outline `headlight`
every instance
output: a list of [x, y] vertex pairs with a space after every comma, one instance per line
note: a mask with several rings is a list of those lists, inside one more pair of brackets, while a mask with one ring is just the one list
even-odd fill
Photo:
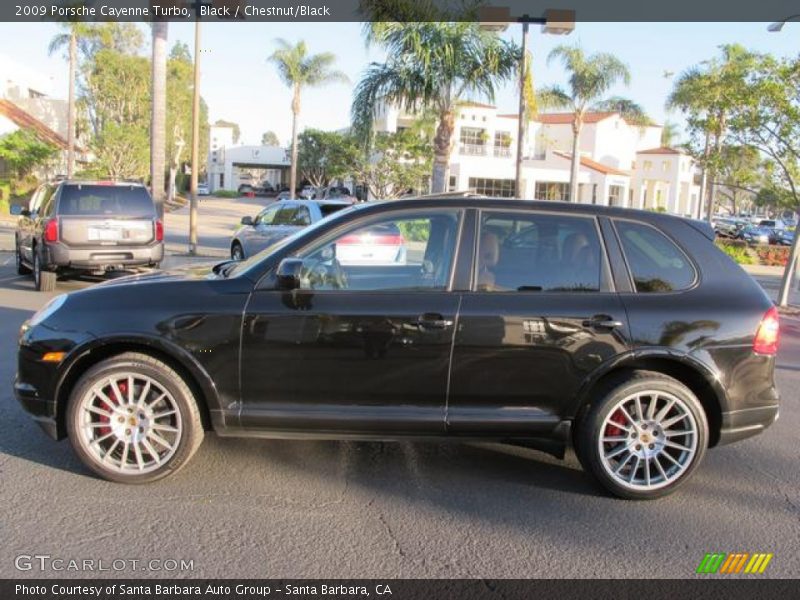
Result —
[[52, 315], [61, 308], [67, 299], [67, 294], [61, 294], [50, 301], [31, 318], [27, 323], [28, 327], [36, 326]]

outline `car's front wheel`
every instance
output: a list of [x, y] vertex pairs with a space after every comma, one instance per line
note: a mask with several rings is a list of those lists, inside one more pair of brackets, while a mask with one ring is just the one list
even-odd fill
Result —
[[245, 258], [243, 249], [240, 243], [236, 242], [232, 245], [231, 252], [231, 256], [232, 260], [238, 260], [236, 261], [242, 260]]
[[67, 414], [67, 430], [72, 446], [83, 463], [102, 478], [121, 483], [147, 483], [164, 477], [178, 470], [191, 458], [203, 439], [203, 429], [199, 412], [191, 390], [181, 376], [165, 363], [145, 354], [127, 353], [103, 361], [89, 369], [76, 384], [70, 396]]
[[591, 472], [608, 491], [620, 497], [630, 499], [652, 499], [669, 494], [688, 479], [701, 461], [707, 445], [708, 425], [704, 409], [692, 391], [675, 379], [654, 372], [636, 371], [611, 382], [581, 420], [576, 433], [576, 451], [584, 467]]

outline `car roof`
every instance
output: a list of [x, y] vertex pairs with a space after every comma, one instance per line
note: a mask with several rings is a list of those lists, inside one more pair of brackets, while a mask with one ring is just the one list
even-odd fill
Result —
[[144, 187], [143, 183], [139, 181], [113, 180], [103, 180], [99, 179], [95, 180], [66, 179], [56, 183], [62, 185], [92, 185], [103, 186], [126, 187]]
[[432, 197], [403, 198], [394, 200], [374, 201], [357, 205], [356, 210], [365, 210], [372, 205], [377, 210], [385, 210], [391, 207], [400, 209], [417, 207], [426, 208], [434, 208], [451, 206], [467, 208], [503, 210], [523, 210], [570, 213], [628, 219], [634, 219], [653, 224], [678, 221], [688, 224], [709, 239], [714, 239], [714, 230], [708, 222], [664, 213], [646, 210], [557, 201], [547, 201], [522, 199], [456, 196], [452, 197], [443, 194]]

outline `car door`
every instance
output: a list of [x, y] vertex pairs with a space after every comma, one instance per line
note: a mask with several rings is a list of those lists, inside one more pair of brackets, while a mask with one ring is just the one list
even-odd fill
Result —
[[552, 433], [561, 421], [574, 415], [577, 394], [588, 377], [629, 347], [627, 317], [618, 295], [613, 291], [598, 223], [594, 217], [560, 213], [481, 210], [472, 291], [463, 295], [454, 346], [447, 421], [449, 434], [462, 435], [489, 433], [533, 436]]
[[[243, 428], [364, 435], [372, 434], [443, 434], [449, 365], [459, 294], [452, 291], [451, 277], [461, 219], [459, 208], [393, 211], [364, 217], [321, 238], [298, 253], [303, 262], [300, 290], [279, 291], [267, 282], [255, 290], [246, 309], [242, 341], [242, 397], [241, 422]], [[402, 245], [395, 257], [364, 263], [337, 259], [337, 248], [355, 238], [370, 244], [372, 230], [382, 227], [402, 230]]]
[[268, 234], [273, 221], [281, 207], [277, 202], [261, 211], [254, 220], [252, 227], [244, 228], [240, 234], [244, 247], [245, 256], [251, 256], [268, 247], [270, 238]]
[[34, 231], [34, 222], [42, 205], [43, 200], [48, 194], [50, 186], [45, 184], [38, 187], [32, 196], [27, 209], [27, 213], [19, 217], [17, 229], [17, 239], [20, 255], [25, 262], [29, 264], [33, 263], [31, 248], [32, 248]]

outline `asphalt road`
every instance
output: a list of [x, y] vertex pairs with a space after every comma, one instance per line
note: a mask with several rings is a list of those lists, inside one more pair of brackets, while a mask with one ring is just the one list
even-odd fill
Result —
[[[16, 571], [14, 559], [20, 555], [46, 555], [63, 559], [194, 560], [194, 570], [180, 573], [126, 569], [115, 575], [205, 577], [625, 577], [692, 577], [705, 552], [763, 551], [775, 554], [765, 576], [796, 577], [800, 574], [800, 483], [798, 475], [800, 412], [800, 320], [786, 319], [777, 377], [784, 398], [781, 418], [765, 435], [734, 445], [710, 451], [694, 478], [675, 495], [655, 502], [626, 502], [607, 497], [580, 470], [573, 455], [564, 463], [530, 450], [494, 444], [279, 441], [221, 439], [210, 433], [192, 462], [176, 476], [142, 488], [100, 482], [80, 465], [67, 442], [53, 443], [23, 412], [11, 395], [18, 327], [51, 296], [33, 291], [31, 280], [14, 275], [12, 255], [0, 252], [0, 546], [0, 577], [85, 576], [93, 573]], [[85, 282], [60, 285], [60, 291], [84, 287]]]

